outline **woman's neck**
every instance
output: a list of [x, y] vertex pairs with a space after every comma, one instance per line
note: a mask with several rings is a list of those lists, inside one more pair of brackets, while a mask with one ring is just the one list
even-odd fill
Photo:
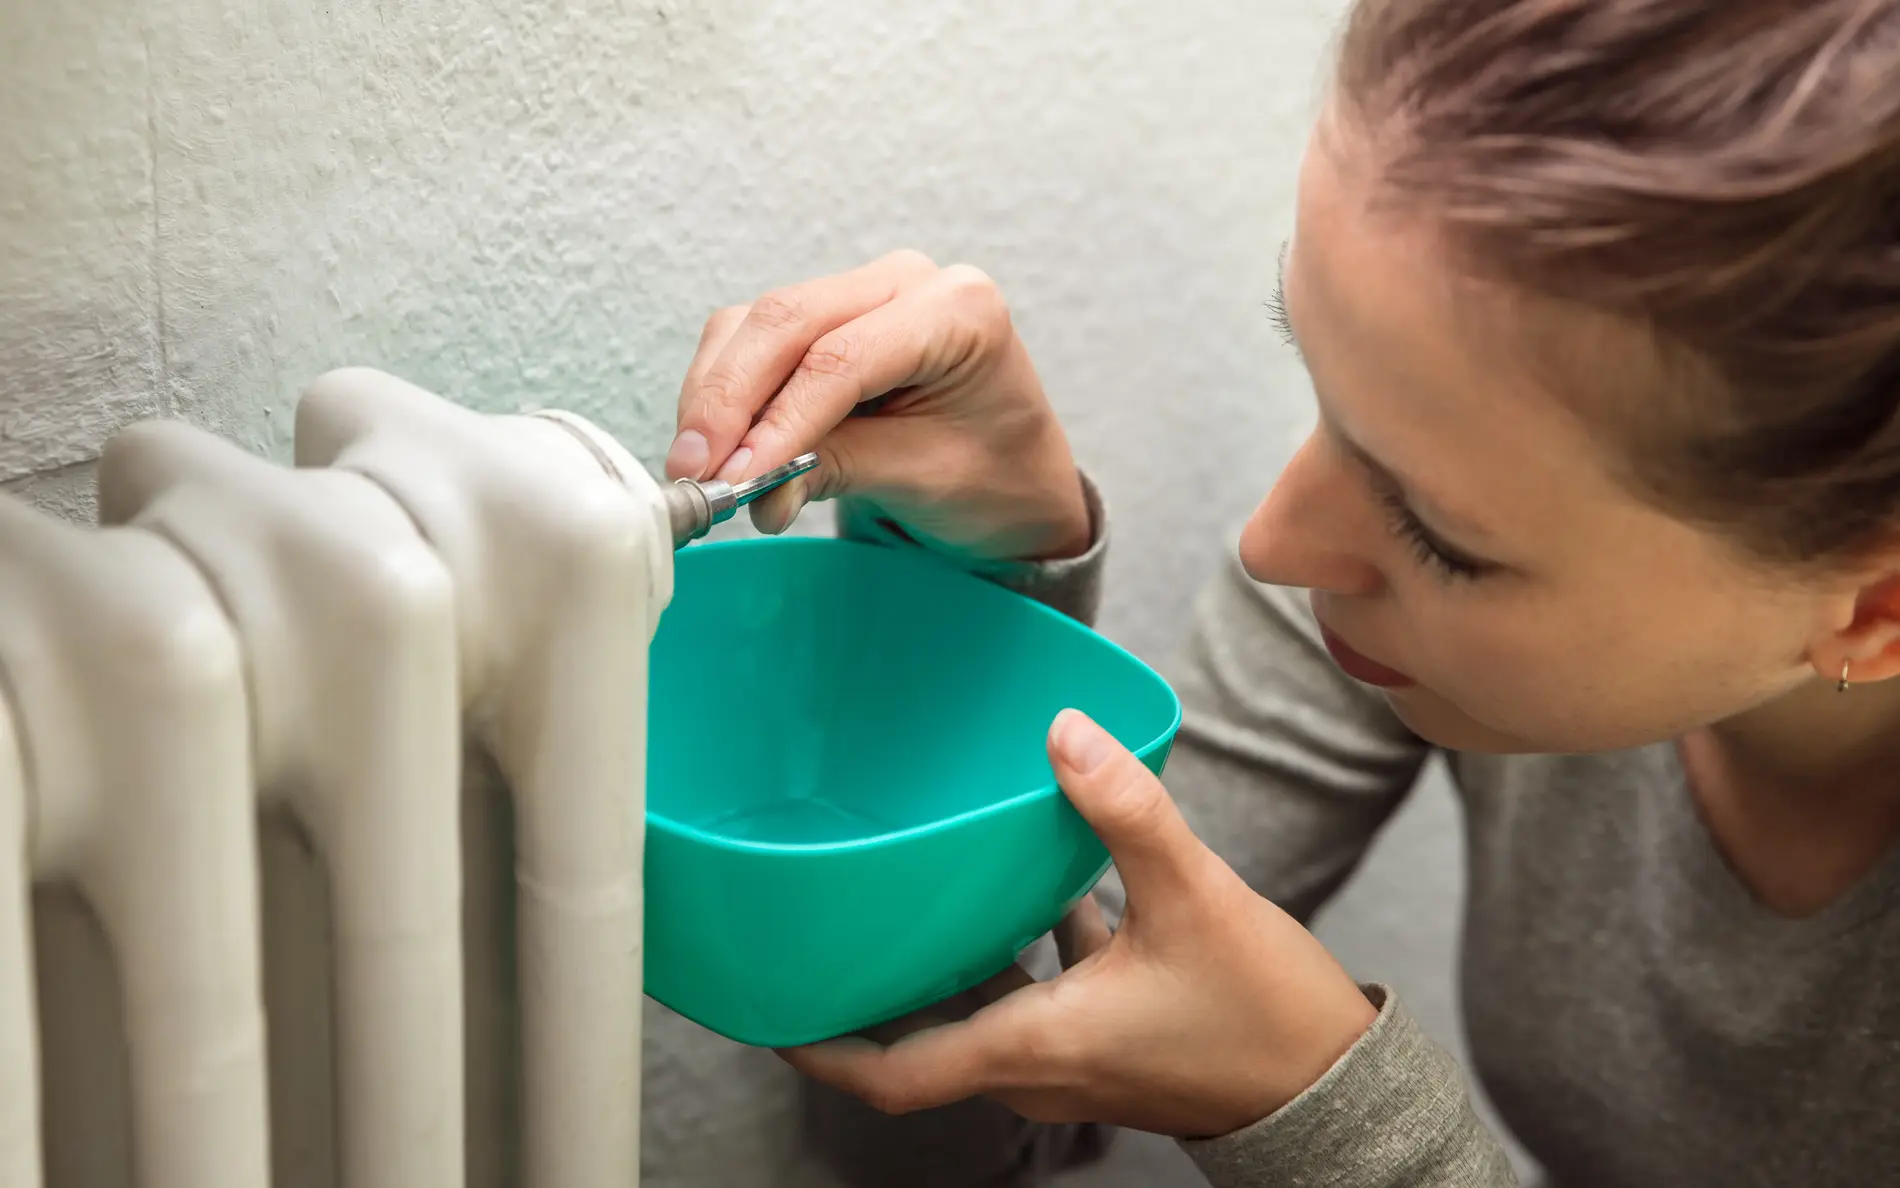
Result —
[[1715, 845], [1758, 902], [1777, 914], [1798, 919], [1820, 912], [1856, 886], [1892, 851], [1900, 832], [1900, 681], [1842, 692], [1816, 682], [1759, 709], [1682, 738], [1679, 749], [1694, 800]]
[[1900, 712], [1900, 680], [1853, 687], [1843, 694], [1835, 685], [1816, 680], [1758, 708], [1710, 727], [1707, 734], [1728, 761], [1725, 765], [1748, 785], [1750, 793], [1783, 795], [1812, 805], [1830, 801], [1851, 812], [1851, 806], [1872, 807], [1868, 802], [1900, 800]]

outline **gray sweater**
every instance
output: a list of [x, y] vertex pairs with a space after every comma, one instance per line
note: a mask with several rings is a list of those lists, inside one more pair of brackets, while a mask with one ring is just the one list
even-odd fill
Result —
[[[1670, 746], [1598, 756], [1448, 757], [1467, 815], [1469, 882], [1462, 974], [1474, 1070], [1512, 1130], [1560, 1188], [1900, 1185], [1900, 988], [1900, 852], [1820, 916], [1795, 922], [1759, 908], [1721, 859], [1698, 820]], [[1395, 719], [1379, 695], [1341, 675], [1321, 646], [1303, 594], [1255, 585], [1233, 564], [1204, 591], [1187, 654], [1167, 670], [1187, 709], [1165, 782], [1200, 836], [1260, 892], [1305, 919], [1346, 880], [1431, 753]], [[1320, 1082], [1275, 1115], [1229, 1137], [1184, 1145], [1215, 1188], [1504, 1186], [1515, 1182], [1498, 1143], [1472, 1114], [1461, 1069], [1419, 1029], [1391, 987], [1367, 987], [1380, 1012], [1372, 1029]], [[1100, 1145], [1097, 1130], [1029, 1126], [986, 1102], [892, 1120], [808, 1085], [794, 1114], [780, 1120], [780, 1163], [758, 1178], [733, 1169], [650, 1181], [702, 1185], [849, 1185], [866, 1188], [1025, 1184]], [[1087, 620], [1096, 608], [1106, 536], [1097, 499], [1098, 541], [1086, 557], [1049, 566], [994, 565], [985, 575]], [[864, 508], [845, 508], [845, 534], [910, 547]], [[649, 1151], [671, 1148], [648, 1115]], [[1100, 892], [1113, 912], [1120, 892], [1111, 874]], [[1053, 973], [1046, 946], [1031, 959]]]

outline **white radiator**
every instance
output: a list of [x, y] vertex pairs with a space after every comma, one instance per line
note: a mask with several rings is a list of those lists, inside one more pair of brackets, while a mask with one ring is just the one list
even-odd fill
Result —
[[0, 1188], [634, 1188], [638, 1184], [644, 775], [648, 643], [672, 591], [673, 545], [659, 486], [609, 438], [571, 416], [481, 416], [382, 373], [352, 369], [319, 379], [297, 411], [295, 469], [274, 465], [181, 422], [135, 425], [110, 442], [99, 464], [100, 526], [72, 526], [0, 498]]

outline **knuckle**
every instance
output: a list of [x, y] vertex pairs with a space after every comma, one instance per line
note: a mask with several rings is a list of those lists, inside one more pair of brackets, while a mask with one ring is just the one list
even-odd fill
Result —
[[853, 381], [860, 370], [862, 349], [856, 338], [846, 334], [835, 333], [823, 337], [807, 351], [798, 369], [810, 376], [836, 380]]
[[943, 280], [957, 309], [982, 329], [995, 331], [1007, 329], [1012, 321], [1009, 307], [998, 283], [983, 270], [967, 264], [958, 264], [943, 270]]
[[1002, 303], [1002, 294], [999, 285], [988, 273], [974, 265], [961, 263], [945, 268], [942, 273], [943, 282], [961, 298], [971, 301]]
[[807, 313], [805, 300], [795, 291], [787, 289], [766, 294], [751, 305], [747, 318], [756, 326], [764, 330], [782, 332], [796, 329], [805, 322]]
[[715, 367], [700, 379], [695, 404], [700, 415], [721, 425], [741, 412], [749, 413], [746, 388], [743, 377], [724, 367]]
[[1137, 762], [1131, 765], [1135, 770], [1118, 772], [1101, 801], [1102, 811], [1128, 831], [1136, 833], [1144, 832], [1164, 822], [1172, 808], [1166, 792], [1157, 779]]

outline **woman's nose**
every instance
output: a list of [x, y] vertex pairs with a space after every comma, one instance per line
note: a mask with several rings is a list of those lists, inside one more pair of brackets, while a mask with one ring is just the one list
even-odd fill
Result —
[[1362, 509], [1365, 499], [1339, 461], [1331, 456], [1318, 431], [1306, 440], [1248, 522], [1241, 538], [1240, 555], [1246, 572], [1257, 582], [1360, 596], [1374, 594], [1385, 584], [1382, 572], [1359, 551], [1367, 539], [1368, 521]]

